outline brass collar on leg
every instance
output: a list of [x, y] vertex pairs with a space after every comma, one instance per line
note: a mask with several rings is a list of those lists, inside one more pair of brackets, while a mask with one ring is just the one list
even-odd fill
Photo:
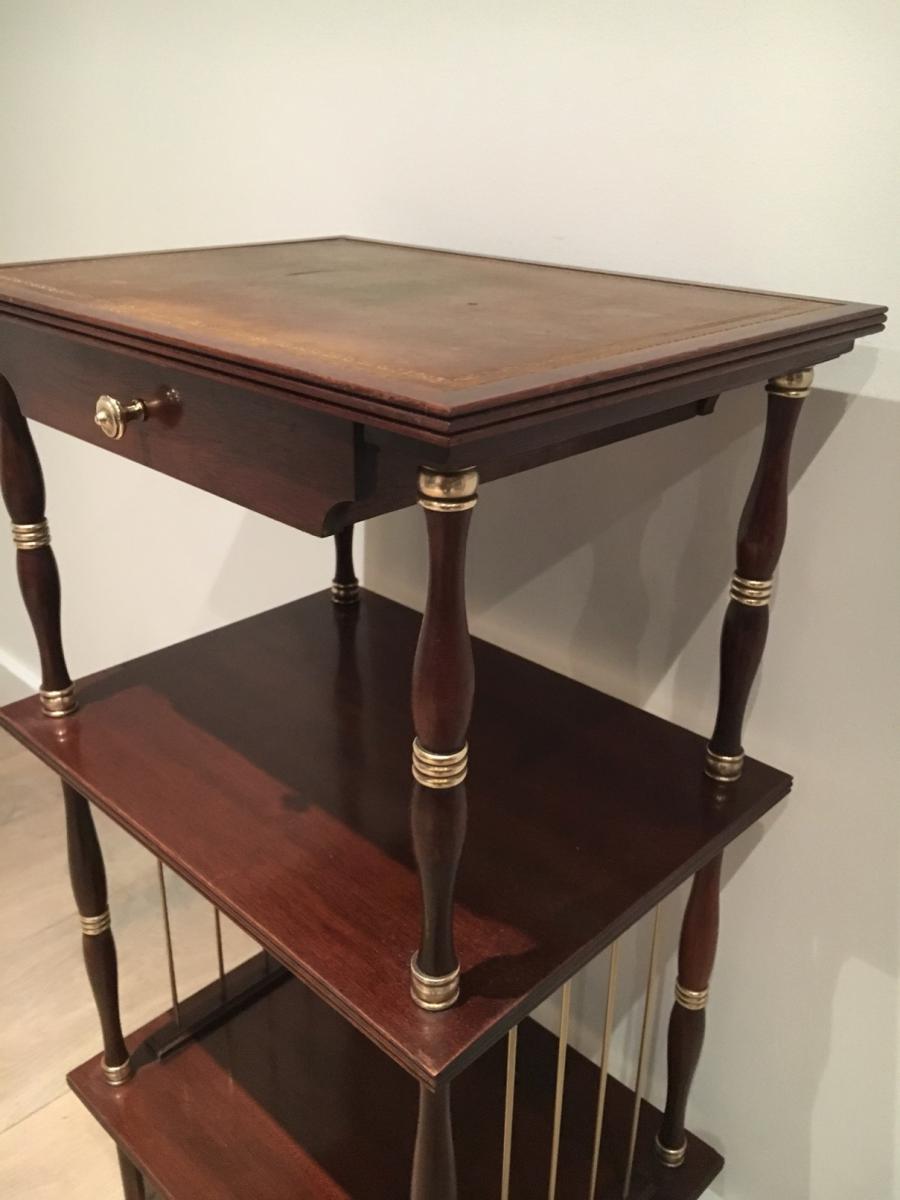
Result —
[[447, 754], [432, 753], [424, 748], [418, 738], [413, 740], [412, 757], [412, 773], [415, 780], [423, 786], [435, 789], [448, 789], [462, 783], [466, 779], [468, 760], [468, 744], [464, 745], [460, 750]]
[[78, 706], [74, 693], [74, 684], [58, 690], [49, 690], [41, 689], [40, 694], [41, 709], [44, 715], [51, 718], [61, 718], [67, 716], [76, 711]]
[[682, 1007], [690, 1011], [702, 1011], [708, 1003], [709, 987], [701, 990], [693, 990], [683, 987], [680, 982], [676, 980], [675, 989], [675, 1000]]
[[429, 1011], [441, 1011], [452, 1007], [458, 998], [460, 991], [460, 969], [458, 965], [451, 973], [440, 977], [430, 976], [419, 969], [416, 954], [410, 962], [411, 982], [410, 990], [413, 999], [419, 1007]]
[[719, 782], [731, 782], [737, 780], [741, 775], [745, 756], [742, 752], [735, 756], [719, 755], [707, 746], [705, 754], [705, 774], [710, 778]]
[[685, 1160], [687, 1145], [686, 1140], [680, 1148], [674, 1149], [667, 1147], [662, 1143], [657, 1135], [655, 1139], [655, 1149], [656, 1155], [661, 1164], [667, 1167], [674, 1168], [680, 1167]]
[[127, 1058], [123, 1063], [115, 1066], [111, 1066], [106, 1063], [105, 1059], [101, 1061], [102, 1070], [107, 1083], [111, 1086], [116, 1087], [120, 1086], [127, 1082], [132, 1076], [133, 1072], [130, 1058]]
[[111, 921], [109, 909], [100, 914], [95, 916], [88, 916], [80, 915], [80, 922], [83, 935], [88, 936], [97, 936], [109, 930], [111, 926]]
[[753, 607], [762, 607], [768, 605], [773, 589], [773, 580], [748, 580], [736, 573], [732, 577], [730, 588], [730, 595], [732, 599], [746, 606]]
[[11, 527], [14, 545], [19, 550], [29, 550], [41, 548], [50, 545], [51, 538], [49, 526], [45, 519], [39, 522], [28, 524], [19, 524], [13, 523]]
[[766, 385], [766, 391], [771, 395], [775, 395], [790, 399], [805, 399], [809, 394], [813, 383], [814, 373], [812, 369], [806, 369], [787, 373], [771, 378]]
[[353, 605], [359, 602], [360, 591], [358, 583], [341, 583], [334, 581], [331, 585], [331, 594], [332, 602], [338, 605]]
[[446, 472], [423, 466], [419, 472], [418, 483], [419, 491], [418, 504], [425, 509], [438, 512], [458, 512], [473, 508], [477, 502], [477, 491], [479, 479], [477, 470], [470, 468], [454, 472]]

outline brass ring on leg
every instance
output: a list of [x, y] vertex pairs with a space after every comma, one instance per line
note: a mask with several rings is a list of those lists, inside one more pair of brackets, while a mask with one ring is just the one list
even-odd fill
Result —
[[51, 539], [49, 526], [46, 520], [28, 524], [21, 524], [13, 523], [11, 527], [14, 544], [18, 550], [29, 550], [38, 549], [50, 545]]
[[429, 1011], [441, 1011], [452, 1007], [458, 998], [460, 991], [460, 967], [446, 975], [439, 977], [428, 975], [418, 968], [417, 955], [413, 955], [410, 963], [411, 981], [411, 995], [418, 1006]]
[[768, 605], [772, 594], [774, 583], [773, 579], [763, 580], [753, 580], [747, 579], [735, 573], [732, 578], [730, 589], [730, 598], [748, 607], [764, 607]]
[[360, 592], [358, 583], [341, 583], [334, 581], [331, 586], [331, 594], [332, 602], [338, 605], [354, 605], [358, 603]]
[[76, 711], [78, 706], [74, 693], [74, 685], [70, 685], [66, 688], [55, 690], [40, 689], [40, 702], [43, 715], [56, 719], [65, 717]]
[[416, 781], [423, 786], [435, 789], [448, 789], [456, 786], [466, 779], [468, 765], [468, 744], [464, 745], [461, 749], [448, 754], [437, 753], [426, 750], [417, 737], [413, 741], [412, 774]]
[[82, 932], [84, 936], [98, 936], [111, 928], [111, 921], [109, 909], [100, 914], [95, 916], [79, 916]]
[[665, 1166], [671, 1168], [676, 1168], [681, 1166], [685, 1160], [687, 1145], [686, 1140], [680, 1148], [674, 1149], [667, 1147], [662, 1143], [657, 1135], [655, 1139], [655, 1150], [658, 1160]]
[[133, 1072], [130, 1058], [127, 1058], [123, 1063], [115, 1066], [110, 1066], [103, 1059], [101, 1062], [102, 1070], [107, 1083], [111, 1086], [116, 1087], [121, 1086], [129, 1080], [132, 1076]]
[[766, 385], [767, 393], [789, 399], [801, 400], [806, 398], [811, 390], [814, 377], [814, 369], [809, 368], [787, 373], [769, 379]]
[[701, 990], [693, 990], [683, 987], [680, 982], [676, 980], [675, 989], [675, 1000], [682, 1007], [689, 1011], [702, 1011], [708, 1003], [709, 987]]
[[418, 504], [424, 509], [437, 512], [459, 512], [474, 508], [477, 502], [478, 472], [474, 467], [457, 471], [445, 472], [431, 467], [421, 467], [419, 474], [419, 489]]
[[731, 782], [737, 780], [741, 775], [745, 756], [743, 752], [737, 755], [719, 755], [707, 746], [705, 754], [705, 761], [704, 772], [710, 778], [719, 782]]

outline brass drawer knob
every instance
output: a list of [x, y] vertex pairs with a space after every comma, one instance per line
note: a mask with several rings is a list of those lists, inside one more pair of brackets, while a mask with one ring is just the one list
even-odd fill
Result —
[[124, 403], [105, 393], [97, 399], [94, 422], [108, 438], [119, 440], [124, 436], [128, 423], [138, 420], [145, 420], [148, 414], [146, 404], [140, 398]]

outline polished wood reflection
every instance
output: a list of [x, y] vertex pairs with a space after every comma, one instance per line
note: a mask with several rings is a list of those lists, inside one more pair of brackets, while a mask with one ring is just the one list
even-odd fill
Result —
[[[463, 969], [461, 1002], [435, 1019], [415, 1006], [409, 996], [408, 960], [419, 936], [420, 894], [409, 834], [410, 727], [409, 680], [421, 615], [369, 591], [350, 613], [337, 609], [327, 590], [80, 680], [81, 708], [64, 740], [31, 698], [0, 709], [0, 722], [180, 874], [423, 1081], [454, 1075], [653, 905], [648, 898], [673, 889], [788, 793], [789, 777], [750, 758], [726, 805], [710, 808], [704, 795], [702, 737], [477, 639], [472, 642], [479, 684], [470, 733], [472, 752], [466, 846], [457, 876], [455, 938]], [[530, 768], [511, 777], [508, 766], [525, 755]]]

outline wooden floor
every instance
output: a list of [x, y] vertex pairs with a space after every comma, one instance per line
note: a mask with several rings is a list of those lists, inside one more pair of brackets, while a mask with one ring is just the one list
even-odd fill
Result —
[[[3, 964], [0, 986], [0, 1198], [6, 1200], [114, 1200], [121, 1195], [115, 1155], [109, 1139], [66, 1086], [66, 1072], [98, 1049], [96, 1014], [81, 962], [80, 939], [66, 871], [63, 813], [58, 779], [7, 736], [0, 732], [0, 960]], [[96, 817], [109, 872], [110, 902], [121, 967], [123, 1021], [134, 1029], [167, 1007], [169, 995], [155, 859], [100, 815]], [[208, 903], [173, 876], [166, 874], [176, 947], [179, 988], [186, 994], [212, 979], [216, 971], [213, 917]], [[225, 921], [226, 960], [230, 967], [256, 951], [252, 942]]]

